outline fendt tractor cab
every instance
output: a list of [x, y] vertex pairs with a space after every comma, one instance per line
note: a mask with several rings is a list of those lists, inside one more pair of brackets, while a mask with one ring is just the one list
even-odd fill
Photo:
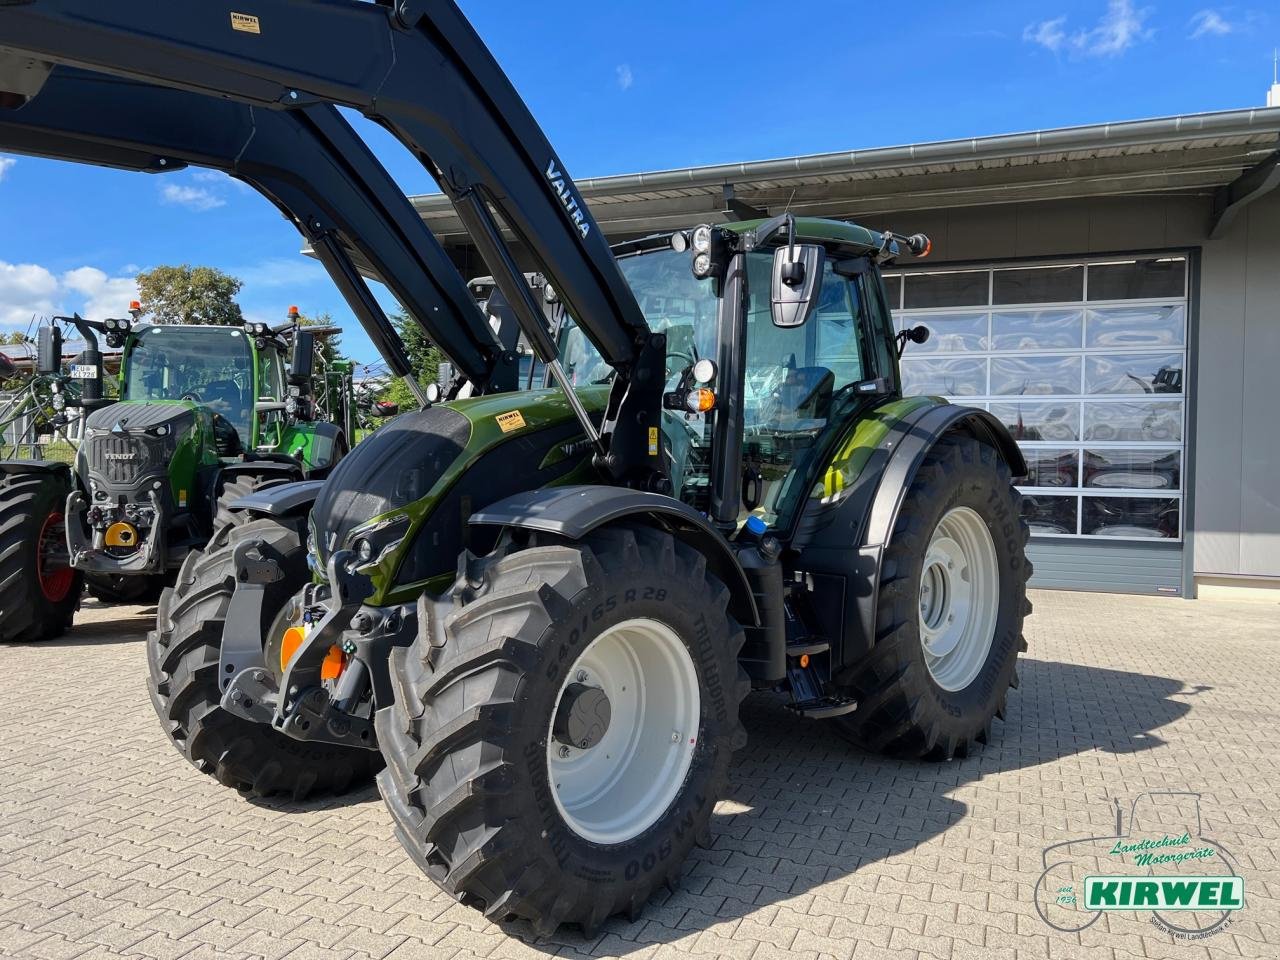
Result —
[[[192, 550], [205, 546], [217, 530], [241, 519], [226, 504], [268, 484], [325, 476], [347, 451], [355, 429], [351, 417], [349, 361], [326, 361], [318, 339], [338, 332], [337, 328], [301, 327], [296, 307], [282, 326], [252, 323], [240, 326], [142, 323], [137, 301], [126, 318], [58, 317], [41, 328], [36, 373], [50, 384], [55, 417], [77, 420], [75, 457], [71, 470], [49, 463], [41, 496], [58, 501], [57, 522], [32, 543], [37, 577], [16, 580], [21, 595], [29, 586], [39, 618], [22, 615], [19, 607], [0, 624], [0, 638], [37, 639], [66, 629], [79, 602], [81, 586], [103, 601], [153, 600]], [[62, 325], [73, 326], [86, 347], [63, 374]], [[99, 338], [122, 355], [116, 389], [107, 390]], [[30, 505], [12, 489], [14, 479], [0, 493], [0, 509], [26, 510]], [[43, 468], [16, 460], [0, 471], [11, 477]]]
[[[386, 283], [449, 359], [454, 376], [358, 445], [325, 480], [275, 485], [229, 505], [244, 521], [186, 561], [147, 641], [152, 701], [172, 742], [195, 767], [250, 795], [339, 792], [374, 775], [407, 853], [444, 890], [495, 919], [524, 918], [542, 933], [572, 922], [593, 933], [613, 913], [636, 916], [657, 886], [675, 882], [694, 843], [707, 842], [733, 754], [746, 740], [738, 709], [751, 689], [782, 692], [791, 710], [871, 750], [911, 759], [951, 759], [986, 741], [1016, 678], [1030, 568], [1014, 479], [1026, 470], [1014, 441], [988, 412], [902, 394], [897, 354], [923, 330], [895, 335], [879, 271], [887, 260], [928, 253], [928, 240], [787, 213], [758, 221], [698, 225], [610, 248], [560, 160], [490, 53], [451, 0], [256, 0], [250, 13], [222, 2], [159, 6], [146, 0], [34, 0], [0, 7], [0, 87], [30, 102], [0, 126], [0, 146], [157, 171], [156, 153], [227, 167], [286, 209], [374, 337], [387, 327], [351, 255]], [[518, 392], [519, 343], [502, 338], [437, 241], [335, 108], [358, 109], [410, 147], [449, 198], [550, 386]], [[529, 266], [547, 280], [540, 296], [523, 271]], [[360, 198], [338, 211], [332, 196]]]
[[144, 595], [180, 566], [189, 551], [207, 544], [216, 527], [234, 517], [224, 505], [270, 482], [324, 477], [345, 454], [355, 433], [345, 403], [339, 405], [342, 421], [317, 420], [317, 399], [329, 401], [327, 381], [316, 372], [317, 331], [298, 325], [296, 307], [285, 324], [273, 327], [257, 321], [243, 326], [151, 323], [110, 319], [102, 324], [109, 345], [123, 348], [118, 402], [88, 413], [75, 465], [76, 490], [68, 498], [66, 518], [71, 565], [88, 577], [90, 591], [104, 598], [131, 599]]

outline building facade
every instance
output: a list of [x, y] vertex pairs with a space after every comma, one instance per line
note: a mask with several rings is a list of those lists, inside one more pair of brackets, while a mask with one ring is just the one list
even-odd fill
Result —
[[[907, 389], [989, 409], [1010, 426], [1032, 469], [1023, 487], [1036, 571], [1033, 585], [1183, 596], [1256, 596], [1280, 601], [1280, 423], [1270, 391], [1280, 368], [1280, 159], [1280, 111], [1277, 107], [584, 180], [577, 184], [607, 235], [618, 240], [709, 221], [776, 214], [788, 206], [797, 213], [837, 217], [933, 238], [933, 256], [889, 268], [887, 284], [899, 325], [926, 324], [933, 334], [926, 344], [909, 346], [902, 368]], [[485, 273], [443, 197], [419, 197], [414, 204], [466, 271]]]

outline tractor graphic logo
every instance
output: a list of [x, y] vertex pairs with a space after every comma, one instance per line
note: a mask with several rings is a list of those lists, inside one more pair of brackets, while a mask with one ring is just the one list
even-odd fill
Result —
[[1134, 799], [1126, 825], [1120, 801], [1115, 803], [1115, 831], [1112, 835], [1070, 840], [1047, 847], [1043, 854], [1044, 869], [1034, 890], [1035, 910], [1048, 925], [1062, 932], [1075, 933], [1093, 925], [1106, 912], [1126, 912], [1145, 917], [1159, 929], [1179, 940], [1202, 939], [1228, 926], [1235, 911], [1245, 907], [1245, 886], [1234, 857], [1220, 844], [1202, 835], [1201, 795], [1188, 792], [1151, 792]]

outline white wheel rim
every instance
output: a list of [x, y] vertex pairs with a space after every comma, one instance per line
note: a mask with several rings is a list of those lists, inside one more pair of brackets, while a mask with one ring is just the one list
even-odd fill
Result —
[[993, 644], [999, 601], [999, 576], [995, 545], [987, 525], [976, 511], [968, 507], [955, 507], [941, 518], [931, 538], [922, 565], [919, 598], [919, 629], [926, 665], [936, 684], [952, 693], [967, 688], [981, 672]]
[[[567, 673], [557, 696], [548, 731], [548, 766], [555, 805], [568, 826], [581, 837], [600, 844], [618, 844], [639, 836], [665, 813], [686, 779], [696, 746], [701, 706], [696, 667], [687, 649], [673, 629], [652, 619], [630, 619], [609, 628], [591, 643]], [[555, 741], [552, 728], [567, 688], [576, 683], [605, 691], [610, 707], [609, 727], [597, 744], [584, 750]]]

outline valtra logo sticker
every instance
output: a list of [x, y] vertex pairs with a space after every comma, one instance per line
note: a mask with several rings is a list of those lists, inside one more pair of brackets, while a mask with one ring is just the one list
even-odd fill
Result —
[[1245, 879], [1240, 875], [1235, 857], [1216, 841], [1204, 836], [1200, 794], [1187, 792], [1151, 792], [1134, 799], [1126, 824], [1120, 801], [1115, 801], [1115, 832], [1111, 835], [1069, 840], [1049, 846], [1043, 852], [1044, 869], [1033, 892], [1036, 911], [1048, 926], [1065, 933], [1076, 933], [1094, 925], [1105, 913], [1124, 912], [1145, 920], [1161, 932], [1181, 941], [1205, 939], [1227, 928], [1238, 911], [1246, 908]]

